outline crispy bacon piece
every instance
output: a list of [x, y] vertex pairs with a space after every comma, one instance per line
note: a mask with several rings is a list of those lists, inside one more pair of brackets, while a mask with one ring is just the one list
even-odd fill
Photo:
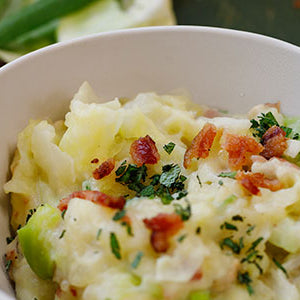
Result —
[[95, 164], [99, 162], [99, 159], [98, 158], [94, 158], [91, 162], [93, 164]]
[[287, 144], [287, 140], [285, 131], [279, 127], [274, 125], [266, 131], [262, 138], [262, 144], [264, 145], [264, 149], [261, 153], [261, 155], [267, 159], [269, 159], [272, 157], [281, 157], [288, 146]]
[[190, 281], [194, 281], [201, 280], [203, 276], [203, 274], [201, 270], [197, 270], [199, 271], [196, 271], [192, 278], [191, 277]]
[[144, 164], [155, 164], [159, 161], [160, 157], [160, 156], [156, 147], [155, 143], [149, 135], [144, 136], [146, 137], [142, 137], [132, 143], [130, 150], [130, 153], [134, 162], [139, 166], [141, 166]]
[[115, 166], [115, 160], [111, 158], [105, 161], [97, 168], [93, 171], [93, 178], [97, 180], [99, 180], [109, 175], [113, 170]]
[[186, 150], [184, 157], [184, 162], [183, 164], [186, 169], [189, 168], [190, 165], [193, 158], [206, 158], [209, 156], [209, 152], [214, 140], [217, 133], [217, 129], [215, 125], [208, 123], [206, 123], [199, 133], [196, 135], [192, 142], [190, 147]]
[[239, 172], [236, 176], [236, 180], [246, 189], [252, 194], [255, 195], [260, 195], [260, 192], [259, 187], [266, 188], [272, 191], [276, 191], [282, 188], [282, 185], [279, 180], [275, 179], [270, 179], [266, 178], [264, 174], [260, 173], [244, 172]]
[[250, 156], [258, 154], [264, 150], [264, 147], [260, 144], [253, 138], [248, 136], [241, 136], [233, 134], [227, 134], [225, 138], [225, 142], [222, 144], [222, 148], [228, 152], [229, 158], [229, 164], [230, 168], [234, 170], [240, 170], [243, 166], [247, 166], [251, 165], [251, 161]]
[[152, 230], [150, 241], [152, 246], [155, 251], [159, 253], [163, 253], [167, 251], [169, 247], [169, 238], [177, 233], [183, 226], [183, 222], [181, 218], [178, 214], [173, 213], [171, 214], [161, 213], [156, 216], [150, 219], [144, 219], [143, 221], [145, 225], [148, 229]]
[[75, 288], [73, 287], [71, 287], [69, 288], [71, 293], [73, 297], [77, 297], [77, 292]]
[[74, 192], [67, 197], [62, 199], [57, 207], [62, 211], [66, 210], [68, 208], [68, 204], [71, 199], [76, 198], [84, 199], [103, 206], [109, 207], [115, 209], [123, 209], [124, 206], [126, 201], [124, 197], [118, 197], [110, 196], [104, 193], [97, 191], [76, 191], [78, 192]]

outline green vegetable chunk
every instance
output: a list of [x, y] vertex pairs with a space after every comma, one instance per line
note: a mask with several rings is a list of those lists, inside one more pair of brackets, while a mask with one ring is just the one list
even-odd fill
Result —
[[53, 276], [55, 265], [51, 252], [53, 248], [52, 244], [50, 240], [51, 232], [60, 222], [62, 220], [60, 211], [58, 209], [54, 208], [47, 204], [38, 208], [25, 226], [18, 230], [18, 237], [24, 255], [32, 270], [42, 279], [51, 279]]
[[18, 37], [47, 23], [82, 8], [87, 5], [96, 1], [94, 0], [45, 0], [41, 1], [37, 1], [32, 4], [25, 7], [19, 11], [12, 15], [3, 18], [0, 24], [0, 46], [4, 46]]
[[210, 292], [208, 291], [195, 291], [191, 293], [189, 297], [189, 300], [210, 300]]

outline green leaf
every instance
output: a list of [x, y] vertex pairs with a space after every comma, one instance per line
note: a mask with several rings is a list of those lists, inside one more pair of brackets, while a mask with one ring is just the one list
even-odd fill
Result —
[[190, 203], [186, 200], [187, 204], [187, 207], [185, 208], [181, 207], [183, 206], [177, 203], [174, 204], [175, 212], [175, 213], [179, 215], [183, 221], [186, 221], [190, 219], [192, 213], [191, 208], [191, 207]]
[[172, 142], [168, 143], [168, 144], [163, 146], [164, 150], [169, 154], [171, 154], [174, 149], [175, 145], [173, 142]]
[[139, 251], [136, 256], [133, 262], [131, 263], [131, 267], [134, 269], [136, 269], [140, 263], [141, 260], [144, 255], [144, 253], [140, 251]]
[[122, 258], [120, 252], [120, 246], [117, 238], [115, 234], [116, 233], [111, 232], [110, 235], [110, 244], [112, 253], [114, 254], [116, 258], [120, 260]]
[[167, 187], [171, 187], [171, 185], [175, 183], [175, 182], [178, 178], [181, 171], [180, 167], [176, 164], [177, 165], [169, 165], [162, 167], [166, 170], [164, 172], [164, 169], [162, 175], [161, 173], [160, 182], [161, 184], [166, 186]]
[[249, 295], [251, 295], [255, 292], [254, 291], [251, 285], [252, 281], [252, 279], [250, 277], [249, 272], [245, 272], [243, 273], [239, 271], [238, 273], [238, 277], [237, 278], [239, 283], [245, 285], [246, 285]]
[[146, 187], [140, 192], [140, 196], [143, 197], [151, 197], [155, 196], [155, 190], [153, 186], [151, 185], [150, 185]]
[[117, 221], [122, 219], [126, 214], [126, 210], [123, 210], [116, 212], [113, 218], [113, 221]]
[[223, 223], [225, 224], [222, 224], [220, 228], [222, 229], [226, 228], [224, 229], [238, 231], [238, 228], [234, 225], [230, 223], [226, 222]]
[[231, 249], [235, 254], [239, 254], [242, 248], [243, 248], [243, 244], [241, 243], [239, 243], [239, 244], [235, 242], [229, 237], [225, 238], [224, 238], [220, 244], [221, 249], [225, 248], [223, 247], [225, 246]]

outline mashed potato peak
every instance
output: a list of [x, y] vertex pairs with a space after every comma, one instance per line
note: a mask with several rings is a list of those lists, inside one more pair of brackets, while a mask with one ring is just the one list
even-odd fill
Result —
[[64, 122], [32, 121], [18, 136], [17, 150], [11, 168], [13, 176], [3, 189], [11, 195], [12, 210], [11, 223], [17, 235], [8, 246], [6, 258], [8, 272], [16, 284], [17, 298], [22, 300], [43, 299], [126, 300], [130, 299], [147, 300], [163, 299], [182, 300], [238, 300], [242, 299], [271, 300], [300, 300], [300, 274], [299, 270], [300, 252], [300, 171], [297, 165], [300, 148], [296, 129], [283, 126], [285, 119], [276, 106], [268, 104], [257, 106], [249, 112], [249, 116], [231, 116], [203, 106], [196, 106], [183, 96], [159, 95], [152, 93], [139, 94], [134, 100], [117, 99], [103, 104], [97, 104], [97, 97], [86, 82], [74, 97]]

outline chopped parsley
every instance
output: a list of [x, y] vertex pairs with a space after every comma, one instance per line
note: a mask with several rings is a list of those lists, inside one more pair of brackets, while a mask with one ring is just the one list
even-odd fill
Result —
[[[185, 189], [184, 181], [186, 181], [186, 177], [180, 174], [181, 170], [178, 164], [169, 164], [162, 167], [162, 174], [156, 174], [149, 178], [147, 172], [148, 171], [147, 166], [143, 165], [144, 166], [139, 167], [134, 164], [127, 164], [125, 160], [115, 172], [117, 177], [115, 181], [127, 186], [131, 190], [136, 192], [135, 196], [140, 197], [147, 197], [152, 198], [156, 197], [156, 196], [160, 198], [163, 204], [169, 204], [175, 199], [180, 199], [186, 196], [187, 192]], [[176, 194], [177, 197], [173, 196]]]
[[183, 241], [187, 236], [187, 234], [184, 234], [180, 236], [177, 240], [179, 243], [183, 242]]
[[248, 236], [249, 235], [250, 235], [253, 230], [255, 229], [255, 225], [247, 225], [249, 226], [246, 232]]
[[201, 232], [201, 228], [199, 225], [196, 229], [196, 231], [195, 231], [198, 236]]
[[131, 262], [131, 267], [134, 269], [136, 269], [140, 263], [141, 260], [144, 255], [144, 253], [140, 251], [139, 251], [136, 256], [132, 263]]
[[223, 184], [224, 184], [222, 180], [219, 180], [218, 183], [221, 187]]
[[64, 229], [59, 237], [59, 239], [62, 239], [64, 237], [66, 230]]
[[62, 219], [64, 219], [65, 213], [66, 213], [66, 209], [64, 209], [61, 214]]
[[124, 221], [120, 223], [122, 224], [121, 225], [126, 227], [126, 230], [129, 236], [134, 236], [132, 232], [132, 228], [130, 224], [131, 223], [129, 223], [125, 221]]
[[235, 179], [237, 172], [233, 171], [235, 172], [221, 172], [218, 176], [218, 177], [227, 178]]
[[175, 145], [173, 142], [169, 142], [169, 143], [163, 146], [163, 149], [169, 154], [171, 154], [174, 149]]
[[7, 245], [11, 243], [14, 239], [13, 237], [6, 237], [6, 241]]
[[224, 228], [228, 230], [231, 230], [238, 231], [238, 230], [237, 226], [234, 225], [230, 223], [226, 222], [224, 222], [220, 227], [221, 229], [225, 229]]
[[96, 240], [100, 240], [98, 239], [100, 238], [102, 231], [101, 227], [100, 229], [98, 229], [96, 236]]
[[286, 270], [282, 265], [283, 264], [280, 264], [274, 257], [272, 260], [277, 267], [284, 272], [287, 277], [288, 277], [288, 274]]
[[12, 260], [7, 260], [5, 263], [5, 268], [6, 272], [9, 272], [10, 268], [12, 264]]
[[115, 257], [120, 260], [121, 258], [120, 249], [121, 251], [119, 243], [115, 234], [116, 233], [111, 232], [110, 235], [110, 242], [111, 250]]
[[246, 285], [249, 295], [251, 295], [255, 292], [254, 291], [251, 285], [252, 281], [252, 279], [250, 277], [249, 272], [245, 272], [243, 273], [239, 271], [238, 274], [237, 278], [239, 283], [245, 285]]
[[238, 215], [236, 215], [232, 217], [233, 222], [234, 221], [238, 221], [243, 222], [243, 220], [244, 220], [242, 216]]
[[191, 207], [190, 203], [186, 200], [187, 204], [187, 207], [185, 208], [181, 207], [183, 206], [177, 203], [174, 204], [175, 212], [177, 214], [181, 217], [182, 221], [186, 221], [190, 219], [192, 213], [191, 211]]
[[202, 187], [202, 183], [199, 177], [199, 175], [196, 176], [200, 187]]
[[250, 120], [251, 124], [251, 129], [253, 129], [253, 136], [256, 137], [260, 138], [261, 143], [262, 142], [262, 138], [266, 131], [273, 126], [277, 126], [284, 130], [286, 134], [286, 137], [294, 139], [299, 139], [299, 135], [300, 134], [296, 133], [293, 134], [293, 132], [292, 128], [284, 126], [280, 126], [276, 119], [272, 113], [273, 112], [269, 112], [265, 114], [263, 113], [257, 117], [258, 121], [254, 119]]
[[251, 252], [252, 250], [256, 250], [255, 249], [263, 239], [263, 237], [259, 237], [259, 238], [255, 240], [252, 244], [252, 245], [247, 251], [247, 253]]
[[229, 204], [236, 200], [238, 197], [235, 195], [233, 194], [231, 195], [224, 200], [223, 205], [224, 206], [228, 205]]
[[117, 212], [116, 212], [114, 216], [113, 217], [113, 221], [118, 221], [122, 219], [126, 214], [126, 210], [121, 210]]
[[220, 244], [221, 249], [224, 249], [224, 245], [225, 246], [229, 248], [236, 254], [240, 254], [241, 251], [244, 246], [243, 244], [243, 240], [241, 240], [240, 238], [239, 243], [233, 241], [231, 237], [227, 237], [222, 240]]

